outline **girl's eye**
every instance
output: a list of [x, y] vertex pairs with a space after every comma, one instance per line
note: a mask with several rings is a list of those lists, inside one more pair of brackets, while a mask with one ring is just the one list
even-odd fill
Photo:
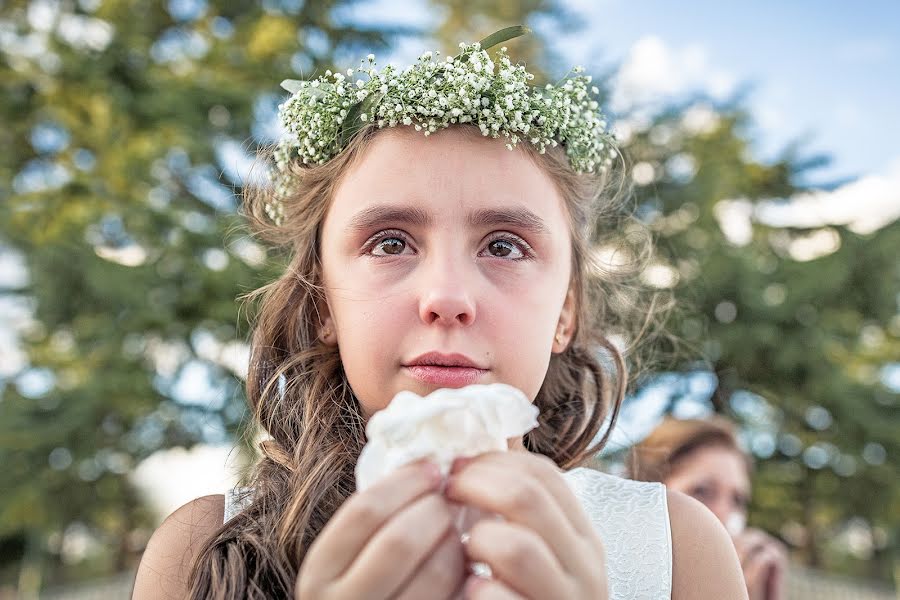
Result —
[[375, 249], [381, 250], [386, 255], [398, 255], [402, 253], [406, 245], [405, 241], [395, 237], [387, 238], [377, 243]]
[[[530, 246], [523, 240], [511, 234], [504, 234], [489, 241], [485, 250], [487, 256], [511, 260], [524, 260], [532, 257]], [[381, 257], [403, 255], [409, 247], [407, 236], [399, 231], [383, 231], [370, 238], [365, 245], [370, 255]]]
[[391, 256], [398, 256], [403, 254], [409, 245], [406, 237], [401, 231], [381, 231], [369, 239], [364, 246], [371, 255], [380, 257]]
[[505, 258], [509, 256], [517, 250], [513, 244], [505, 240], [494, 240], [488, 246], [488, 250], [491, 255], [501, 258]]
[[503, 237], [498, 237], [488, 242], [486, 252], [492, 257], [513, 260], [521, 260], [531, 258], [531, 250], [527, 243], [517, 237], [505, 233]]

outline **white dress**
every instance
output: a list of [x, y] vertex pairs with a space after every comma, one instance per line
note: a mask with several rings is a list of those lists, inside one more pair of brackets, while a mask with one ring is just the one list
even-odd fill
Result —
[[[611, 600], [659, 600], [671, 598], [672, 576], [672, 542], [665, 487], [658, 483], [637, 482], [610, 475], [588, 468], [576, 468], [562, 474], [581, 502], [604, 544], [607, 557], [607, 575]], [[225, 523], [251, 501], [251, 489], [239, 488], [225, 493]]]

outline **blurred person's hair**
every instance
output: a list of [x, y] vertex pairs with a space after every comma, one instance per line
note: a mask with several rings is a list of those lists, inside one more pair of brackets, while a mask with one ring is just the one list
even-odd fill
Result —
[[625, 462], [627, 477], [640, 481], [662, 482], [686, 459], [699, 449], [717, 447], [737, 452], [743, 457], [749, 474], [754, 470], [752, 459], [739, 443], [734, 423], [725, 417], [716, 415], [701, 419], [679, 419], [667, 417], [643, 440], [630, 449]]

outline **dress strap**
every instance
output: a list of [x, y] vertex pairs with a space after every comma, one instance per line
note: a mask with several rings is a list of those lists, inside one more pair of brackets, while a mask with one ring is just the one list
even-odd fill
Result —
[[226, 490], [225, 494], [224, 511], [224, 518], [223, 523], [226, 523], [250, 504], [252, 500], [253, 487], [239, 487], [232, 489]]

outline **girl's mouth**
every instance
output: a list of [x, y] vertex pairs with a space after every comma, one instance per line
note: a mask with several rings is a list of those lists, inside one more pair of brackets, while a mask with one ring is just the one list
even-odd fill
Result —
[[410, 376], [425, 383], [452, 388], [462, 387], [476, 383], [489, 370], [472, 367], [429, 365], [411, 365], [402, 367]]

